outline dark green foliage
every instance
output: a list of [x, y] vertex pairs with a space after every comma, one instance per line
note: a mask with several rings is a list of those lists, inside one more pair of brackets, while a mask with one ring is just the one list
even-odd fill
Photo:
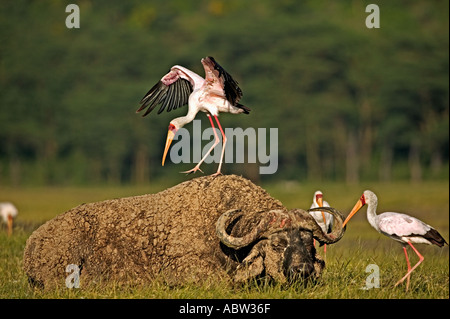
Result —
[[[178, 174], [195, 164], [160, 165], [168, 123], [172, 118], [185, 115], [187, 107], [142, 118], [136, 111], [143, 95], [176, 63], [204, 75], [199, 59], [211, 55], [238, 81], [243, 93], [242, 103], [253, 111], [248, 115], [224, 115], [220, 118], [224, 127], [279, 128], [279, 162], [277, 174], [271, 176], [259, 175], [255, 164], [225, 164], [223, 172], [243, 174], [253, 179], [299, 179], [348, 181], [406, 178], [417, 180], [428, 178], [448, 178], [449, 112], [448, 1], [394, 2], [380, 1], [381, 29], [368, 29], [365, 25], [367, 1], [236, 1], [211, 0], [193, 1], [74, 1], [80, 6], [80, 29], [66, 29], [66, 1], [2, 1], [0, 7], [0, 184], [46, 184], [141, 183]], [[217, 164], [204, 164], [205, 173], [214, 173]], [[204, 115], [199, 114], [204, 129], [210, 124]]]

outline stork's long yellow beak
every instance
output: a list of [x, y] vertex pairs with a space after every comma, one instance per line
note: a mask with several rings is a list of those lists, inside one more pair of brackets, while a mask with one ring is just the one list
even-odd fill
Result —
[[364, 195], [362, 195], [360, 199], [357, 202], [347, 217], [343, 223], [342, 227], [344, 227], [347, 223], [353, 216], [354, 215], [365, 205]]
[[175, 135], [175, 130], [169, 128], [166, 141], [165, 148], [162, 161], [162, 166], [164, 166], [165, 161], [167, 153]]
[[323, 200], [322, 196], [318, 196], [316, 200], [318, 205], [320, 206], [318, 207], [323, 207]]
[[10, 215], [8, 215], [7, 224], [8, 232], [8, 236], [11, 236], [13, 227], [13, 217]]
[[[323, 198], [322, 196], [318, 196], [316, 202], [317, 200], [317, 204], [320, 206], [318, 207], [323, 207]], [[323, 211], [321, 211], [321, 212], [323, 219], [324, 223], [326, 223], [326, 219], [325, 215]]]

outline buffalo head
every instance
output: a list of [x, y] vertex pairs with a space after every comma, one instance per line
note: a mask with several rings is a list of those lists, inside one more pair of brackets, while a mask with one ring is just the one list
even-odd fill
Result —
[[331, 244], [337, 242], [343, 235], [346, 229], [342, 227], [343, 219], [342, 214], [333, 208], [327, 207], [312, 209], [313, 210], [327, 211], [334, 215], [335, 221], [332, 233], [325, 234], [312, 216], [306, 211], [299, 209], [289, 210], [273, 210], [266, 212], [261, 212], [245, 214], [239, 210], [229, 210], [220, 216], [216, 224], [216, 233], [222, 244], [234, 251], [235, 256], [242, 256], [235, 259], [239, 262], [234, 275], [234, 280], [240, 282], [266, 275], [280, 282], [290, 281], [299, 278], [318, 277], [324, 266], [324, 261], [316, 254], [313, 242], [314, 238], [321, 244]]

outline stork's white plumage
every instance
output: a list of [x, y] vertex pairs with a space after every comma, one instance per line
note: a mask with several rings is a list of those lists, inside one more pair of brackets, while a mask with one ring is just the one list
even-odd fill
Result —
[[4, 223], [5, 222], [6, 223], [8, 231], [8, 235], [12, 234], [13, 225], [13, 221], [16, 217], [18, 215], [18, 211], [17, 209], [12, 203], [8, 202], [3, 202], [1, 203], [0, 204], [0, 215]]
[[176, 118], [170, 122], [165, 148], [162, 161], [163, 166], [170, 145], [177, 131], [186, 124], [192, 121], [199, 111], [206, 112], [209, 119], [215, 135], [215, 142], [197, 165], [192, 169], [183, 173], [193, 173], [200, 169], [200, 166], [220, 140], [215, 130], [214, 124], [211, 116], [214, 117], [222, 135], [222, 148], [221, 157], [218, 169], [214, 175], [221, 174], [221, 168], [225, 149], [226, 139], [225, 135], [218, 119], [219, 113], [223, 112], [235, 114], [245, 113], [248, 114], [250, 109], [239, 103], [238, 103], [242, 96], [242, 92], [237, 83], [215, 60], [213, 57], [205, 57], [201, 62], [205, 71], [205, 79], [187, 68], [177, 65], [173, 66], [169, 72], [156, 84], [147, 93], [140, 102], [143, 105], [135, 112], [139, 112], [148, 107], [143, 116], [146, 116], [150, 112], [158, 105], [160, 105], [158, 115], [166, 109], [170, 111], [186, 104], [190, 105], [186, 116]]
[[[316, 221], [321, 228], [323, 232], [327, 234], [331, 232], [334, 220], [333, 215], [327, 212], [321, 211], [312, 211], [308, 213], [310, 213]], [[323, 207], [330, 207], [329, 203], [323, 200], [323, 194], [320, 190], [315, 192], [313, 198], [313, 202], [310, 209], [314, 208]], [[327, 245], [324, 243], [324, 253], [326, 257]]]
[[[424, 259], [424, 258], [413, 245], [417, 243], [423, 244], [434, 245], [441, 247], [448, 244], [438, 231], [431, 226], [414, 217], [401, 213], [391, 212], [387, 212], [377, 215], [376, 210], [378, 202], [377, 196], [371, 190], [366, 190], [355, 205], [344, 222], [342, 227], [344, 227], [354, 214], [367, 204], [367, 218], [372, 227], [381, 233], [401, 243], [404, 251], [407, 263], [408, 271], [405, 276], [400, 279], [395, 285], [396, 286], [407, 279], [406, 291], [409, 287], [410, 275]], [[419, 258], [419, 260], [414, 267], [411, 268], [405, 245], [410, 245]]]

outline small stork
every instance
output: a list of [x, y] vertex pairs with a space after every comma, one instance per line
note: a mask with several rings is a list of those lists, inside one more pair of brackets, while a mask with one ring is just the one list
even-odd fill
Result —
[[0, 215], [2, 219], [7, 225], [8, 232], [8, 236], [11, 236], [13, 227], [13, 219], [18, 215], [18, 211], [17, 209], [12, 203], [8, 202], [2, 202], [4, 203], [0, 203]]
[[250, 109], [243, 105], [238, 103], [242, 96], [242, 92], [237, 83], [215, 60], [213, 57], [209, 56], [200, 60], [205, 70], [205, 78], [184, 67], [177, 65], [173, 66], [167, 74], [163, 76], [159, 82], [154, 85], [140, 101], [141, 107], [135, 112], [139, 112], [148, 107], [147, 111], [142, 115], [145, 116], [150, 112], [158, 105], [160, 105], [158, 112], [159, 115], [166, 107], [168, 112], [176, 109], [188, 103], [188, 112], [186, 116], [175, 118], [170, 122], [162, 162], [163, 167], [166, 156], [171, 143], [177, 131], [182, 127], [193, 120], [199, 111], [205, 112], [209, 118], [215, 137], [215, 142], [208, 151], [194, 168], [182, 173], [194, 173], [199, 169], [201, 172], [200, 166], [206, 158], [220, 141], [215, 129], [211, 115], [215, 120], [222, 135], [222, 148], [221, 157], [217, 172], [213, 175], [220, 175], [225, 148], [225, 145], [227, 140], [218, 118], [220, 112], [236, 114], [244, 113], [249, 114]]
[[[377, 215], [376, 210], [378, 202], [377, 196], [371, 190], [366, 190], [355, 205], [341, 227], [344, 227], [354, 214], [360, 210], [363, 206], [367, 204], [367, 218], [372, 227], [381, 233], [401, 243], [403, 247], [408, 269], [408, 272], [395, 285], [395, 287], [407, 279], [406, 291], [408, 290], [410, 281], [410, 274], [423, 262], [424, 258], [413, 245], [413, 243], [418, 243], [432, 245], [436, 245], [440, 247], [444, 246], [444, 244], [448, 244], [438, 231], [431, 226], [414, 217], [405, 214], [393, 212], [387, 212]], [[420, 260], [411, 268], [407, 252], [406, 246], [409, 245], [417, 255]]]
[[[331, 233], [334, 219], [333, 215], [327, 212], [321, 211], [311, 211], [310, 213], [316, 221], [321, 228], [324, 233]], [[314, 193], [313, 202], [310, 209], [320, 207], [330, 207], [329, 203], [323, 200], [323, 193], [319, 190]], [[327, 245], [324, 243], [324, 254], [326, 254], [326, 249]]]

